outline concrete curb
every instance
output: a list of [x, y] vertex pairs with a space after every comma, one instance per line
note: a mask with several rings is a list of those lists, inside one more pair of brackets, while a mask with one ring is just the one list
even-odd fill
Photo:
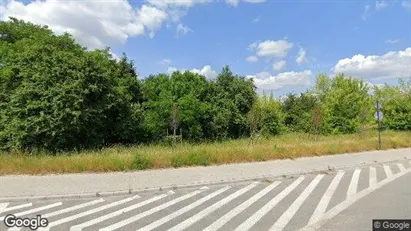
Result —
[[303, 171], [292, 171], [274, 175], [266, 174], [268, 175], [259, 175], [250, 177], [242, 178], [238, 178], [226, 179], [218, 181], [210, 181], [196, 182], [191, 184], [171, 185], [166, 185], [159, 187], [140, 189], [134, 189], [118, 191], [98, 192], [91, 193], [73, 194], [50, 195], [46, 196], [35, 196], [13, 197], [4, 197], [0, 198], [0, 202], [24, 201], [33, 200], [46, 200], [59, 199], [92, 198], [100, 197], [121, 196], [137, 194], [142, 193], [148, 193], [156, 191], [187, 189], [213, 185], [216, 186], [221, 184], [234, 183], [239, 183], [251, 181], [258, 181], [267, 179], [274, 180], [288, 179], [299, 175], [320, 172], [332, 172], [332, 171], [369, 165], [396, 162], [402, 160], [411, 160], [411, 158], [402, 158], [404, 159], [399, 159], [384, 161], [363, 162], [359, 164], [348, 165], [334, 166], [324, 166], [324, 168], [314, 169]]

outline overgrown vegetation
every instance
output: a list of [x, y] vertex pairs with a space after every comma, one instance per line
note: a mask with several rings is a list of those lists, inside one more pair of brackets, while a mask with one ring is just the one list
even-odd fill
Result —
[[[75, 42], [70, 34], [56, 36], [47, 28], [15, 19], [0, 22], [0, 148], [3, 152], [2, 163], [9, 160], [10, 153], [20, 153], [22, 164], [42, 157], [45, 164], [49, 161], [58, 164], [59, 158], [79, 161], [75, 165], [79, 172], [92, 169], [87, 163], [87, 158], [93, 159], [95, 170], [108, 169], [122, 170], [131, 169], [144, 169], [171, 166], [206, 165], [225, 162], [242, 157], [241, 161], [252, 160], [264, 160], [292, 155], [285, 152], [289, 150], [288, 144], [276, 143], [282, 151], [275, 151], [275, 155], [261, 147], [258, 151], [248, 151], [242, 147], [239, 152], [226, 155], [217, 150], [201, 149], [186, 152], [184, 148], [196, 148], [187, 144], [172, 148], [173, 156], [167, 155], [168, 149], [164, 149], [164, 157], [156, 154], [157, 159], [147, 154], [132, 155], [126, 153], [136, 148], [122, 149], [121, 157], [108, 166], [102, 163], [106, 155], [97, 155], [94, 160], [89, 154], [73, 156], [68, 154], [116, 145], [145, 145], [162, 142], [168, 132], [181, 131], [184, 141], [194, 143], [212, 143], [207, 146], [224, 148], [211, 142], [218, 141], [228, 142], [236, 150], [231, 144], [236, 142], [243, 143], [246, 136], [252, 138], [248, 145], [274, 145], [260, 139], [270, 140], [274, 136], [284, 137], [294, 133], [306, 133], [318, 138], [318, 145], [311, 142], [309, 146], [323, 146], [324, 150], [311, 152], [308, 146], [304, 153], [319, 154], [349, 151], [344, 148], [334, 148], [321, 142], [325, 135], [333, 135], [361, 133], [364, 139], [365, 128], [374, 124], [374, 103], [378, 100], [383, 103], [384, 119], [382, 123], [384, 130], [411, 131], [411, 80], [400, 80], [399, 85], [371, 89], [364, 81], [341, 74], [331, 78], [325, 75], [319, 75], [314, 86], [300, 95], [290, 94], [280, 99], [268, 95], [258, 96], [253, 80], [234, 74], [226, 65], [215, 80], [210, 80], [201, 75], [190, 72], [152, 75], [139, 81], [133, 62], [125, 55], [119, 60], [113, 59], [108, 48], [104, 50], [88, 50]], [[405, 140], [388, 147], [409, 146], [405, 133], [391, 133], [386, 134], [399, 135]], [[48, 159], [43, 155], [60, 154], [57, 159]], [[25, 153], [32, 155], [42, 153], [41, 157], [27, 157]], [[73, 172], [72, 167], [67, 167], [66, 171]], [[145, 150], [146, 146], [137, 149]]]
[[[60, 173], [126, 171], [193, 166], [204, 166], [220, 164], [273, 160], [280, 159], [327, 155], [374, 150], [378, 147], [378, 136], [375, 130], [370, 129], [362, 138], [357, 134], [350, 134], [327, 136], [319, 135], [316, 141], [313, 135], [302, 133], [289, 133], [268, 138], [263, 137], [251, 147], [247, 138], [202, 144], [196, 144], [184, 143], [173, 148], [161, 145], [145, 145], [132, 147], [116, 146], [99, 150], [90, 150], [79, 152], [67, 152], [58, 156], [42, 155], [31, 156], [27, 153], [18, 152], [4, 153], [0, 157], [0, 175], [15, 174], [37, 174]], [[382, 149], [402, 148], [411, 147], [411, 131], [396, 132], [385, 130], [382, 134]]]

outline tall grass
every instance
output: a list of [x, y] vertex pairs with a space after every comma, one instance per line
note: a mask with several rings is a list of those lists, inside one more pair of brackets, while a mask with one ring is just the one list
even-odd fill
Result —
[[[202, 144], [193, 144], [185, 143], [173, 147], [162, 145], [149, 145], [130, 147], [117, 146], [98, 150], [93, 150], [76, 153], [65, 153], [54, 156], [40, 153], [31, 156], [27, 154], [18, 152], [8, 153], [0, 153], [0, 175], [19, 174], [75, 173], [86, 172], [98, 172], [121, 171], [152, 169], [191, 166], [202, 166], [244, 162], [263, 161], [288, 158], [292, 159], [301, 157], [327, 155], [374, 150], [378, 148], [378, 136], [376, 131], [368, 131], [363, 138], [357, 134], [329, 136], [319, 136], [317, 140], [311, 135], [299, 133], [292, 133], [270, 138], [262, 139], [256, 144], [249, 146], [249, 139], [244, 139]], [[411, 132], [405, 132], [383, 131], [382, 136], [382, 149], [400, 148], [411, 147]]]

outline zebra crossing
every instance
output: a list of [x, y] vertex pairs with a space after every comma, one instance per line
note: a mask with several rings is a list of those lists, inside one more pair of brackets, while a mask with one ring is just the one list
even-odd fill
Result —
[[225, 230], [247, 231], [252, 230], [314, 230], [358, 200], [395, 179], [411, 172], [411, 161], [402, 161], [397, 163], [380, 164], [328, 172], [315, 173], [281, 179], [250, 182], [227, 185], [212, 185], [195, 189], [179, 189], [166, 192], [159, 192], [155, 194], [87, 199], [68, 199], [61, 201], [41, 201], [0, 203], [0, 230], [29, 230], [28, 228], [6, 227], [4, 221], [6, 214], [13, 214], [17, 217], [31, 218], [40, 215], [49, 221], [48, 226], [37, 230], [67, 230], [71, 231], [90, 230], [110, 231], [115, 230], [136, 230], [140, 231], [161, 230], [179, 231], [184, 230], [204, 230], [208, 231]]

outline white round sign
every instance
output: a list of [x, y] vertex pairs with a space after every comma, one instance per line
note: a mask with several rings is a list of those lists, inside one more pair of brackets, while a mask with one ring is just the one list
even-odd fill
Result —
[[380, 110], [379, 112], [376, 112], [375, 115], [374, 114], [376, 120], [379, 121], [377, 120], [381, 121], [383, 118], [383, 114]]

